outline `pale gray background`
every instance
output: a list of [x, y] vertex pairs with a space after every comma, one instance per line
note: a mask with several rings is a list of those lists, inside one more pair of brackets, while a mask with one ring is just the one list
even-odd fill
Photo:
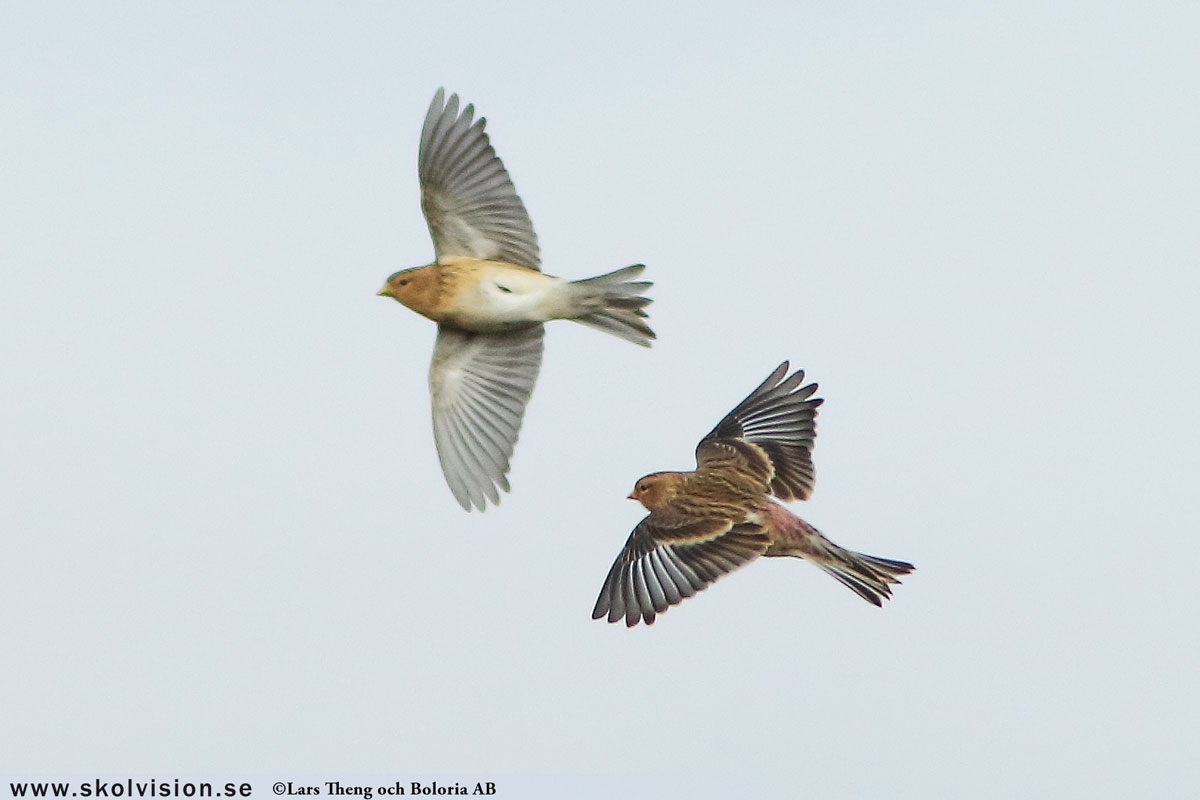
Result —
[[[1198, 349], [1200, 15], [1192, 4], [882, 3], [646, 7], [642, 4], [0, 4], [0, 227], [3, 441], [3, 703], [0, 750], [4, 778], [252, 778], [261, 797], [273, 781], [498, 780], [504, 796], [728, 797], [739, 787], [776, 797], [1174, 797], [1197, 780]], [[659, 343], [648, 351], [568, 322], [550, 326], [544, 367], [514, 459], [513, 494], [485, 514], [465, 515], [444, 485], [433, 450], [425, 375], [435, 327], [375, 292], [388, 273], [432, 258], [414, 178], [418, 130], [439, 85], [477, 104], [536, 224], [548, 273], [580, 278], [638, 261], [648, 264]], [[691, 467], [694, 442], [785, 357], [822, 383], [817, 495], [797, 510], [841, 544], [919, 566], [881, 611], [800, 561], [761, 561], [637, 631], [589, 620], [607, 568], [641, 513], [624, 495], [645, 471]]]

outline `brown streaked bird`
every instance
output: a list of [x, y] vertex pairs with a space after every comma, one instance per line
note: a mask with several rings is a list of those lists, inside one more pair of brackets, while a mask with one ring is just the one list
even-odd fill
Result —
[[392, 274], [379, 292], [439, 324], [429, 376], [435, 445], [446, 481], [458, 502], [467, 510], [499, 502], [498, 488], [509, 492], [507, 473], [525, 410], [539, 372], [543, 348], [543, 322], [566, 318], [603, 330], [644, 347], [656, 336], [647, 324], [645, 308], [652, 300], [640, 295], [653, 284], [635, 280], [645, 268], [641, 263], [585, 280], [569, 281], [540, 272], [538, 242], [527, 212], [485, 131], [485, 118], [472, 122], [474, 107], [468, 104], [460, 114], [457, 94], [444, 101], [444, 90], [439, 88], [427, 112], [421, 135], [418, 163], [422, 209], [434, 242], [435, 262]]
[[891, 593], [890, 586], [901, 582], [896, 578], [915, 569], [912, 564], [856, 553], [832, 543], [815, 528], [773, 500], [806, 500], [813, 490], [814, 472], [811, 454], [815, 438], [815, 417], [823, 399], [813, 397], [818, 384], [804, 385], [803, 369], [786, 378], [788, 362], [782, 364], [699, 443], [696, 450], [697, 469], [692, 472], [658, 472], [639, 478], [631, 495], [651, 512], [637, 525], [607, 576], [592, 614], [595, 620], [606, 616], [610, 624], [623, 618], [629, 628], [641, 621], [652, 625], [657, 614], [704, 589], [719, 578], [761, 556], [790, 556], [808, 560], [878, 607]]

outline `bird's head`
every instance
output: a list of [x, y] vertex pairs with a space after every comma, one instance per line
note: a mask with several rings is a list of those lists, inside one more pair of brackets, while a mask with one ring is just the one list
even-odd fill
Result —
[[660, 472], [644, 476], [637, 481], [633, 490], [628, 497], [639, 502], [647, 509], [652, 511], [669, 503], [677, 495], [681, 483], [682, 473], [674, 472]]
[[391, 275], [377, 294], [390, 297], [419, 313], [426, 314], [435, 310], [441, 287], [440, 277], [435, 269], [427, 266], [404, 270]]

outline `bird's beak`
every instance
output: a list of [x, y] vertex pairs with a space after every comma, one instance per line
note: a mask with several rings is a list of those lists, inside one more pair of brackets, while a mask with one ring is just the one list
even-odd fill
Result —
[[388, 285], [385, 283], [383, 287], [377, 292], [377, 296], [382, 296], [393, 297], [392, 293]]
[[636, 500], [637, 500], [636, 496], [631, 492], [627, 497], [627, 499]]

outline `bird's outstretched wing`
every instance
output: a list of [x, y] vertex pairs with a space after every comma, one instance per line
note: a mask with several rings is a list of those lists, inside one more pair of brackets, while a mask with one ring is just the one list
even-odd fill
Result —
[[723, 419], [696, 447], [698, 472], [732, 468], [761, 480], [773, 495], [784, 501], [807, 499], [811, 494], [815, 478], [811, 454], [816, 434], [815, 423], [818, 408], [824, 400], [812, 397], [818, 388], [816, 382], [803, 386], [804, 371], [800, 369], [784, 380], [789, 364], [785, 360], [770, 376]]
[[524, 413], [539, 372], [543, 348], [543, 328], [540, 324], [505, 333], [472, 333], [440, 326], [429, 375], [435, 444], [446, 481], [458, 502], [467, 510], [486, 508], [485, 498], [499, 503], [498, 487], [508, 492], [507, 471]]
[[635, 528], [607, 576], [593, 611], [593, 619], [606, 617], [609, 623], [624, 619], [629, 628], [641, 621], [652, 625], [656, 615], [694, 595], [722, 576], [750, 562], [766, 551], [770, 541], [764, 529], [752, 523], [731, 523], [728, 519], [689, 517], [667, 509], [651, 513]]
[[460, 114], [457, 94], [444, 103], [444, 89], [439, 89], [432, 100], [422, 130], [418, 163], [422, 197], [422, 209], [432, 236], [437, 257], [458, 256], [502, 261], [539, 270], [539, 248], [532, 224], [507, 172], [494, 150], [485, 131], [486, 120], [482, 116], [472, 124], [474, 108], [468, 104]]

